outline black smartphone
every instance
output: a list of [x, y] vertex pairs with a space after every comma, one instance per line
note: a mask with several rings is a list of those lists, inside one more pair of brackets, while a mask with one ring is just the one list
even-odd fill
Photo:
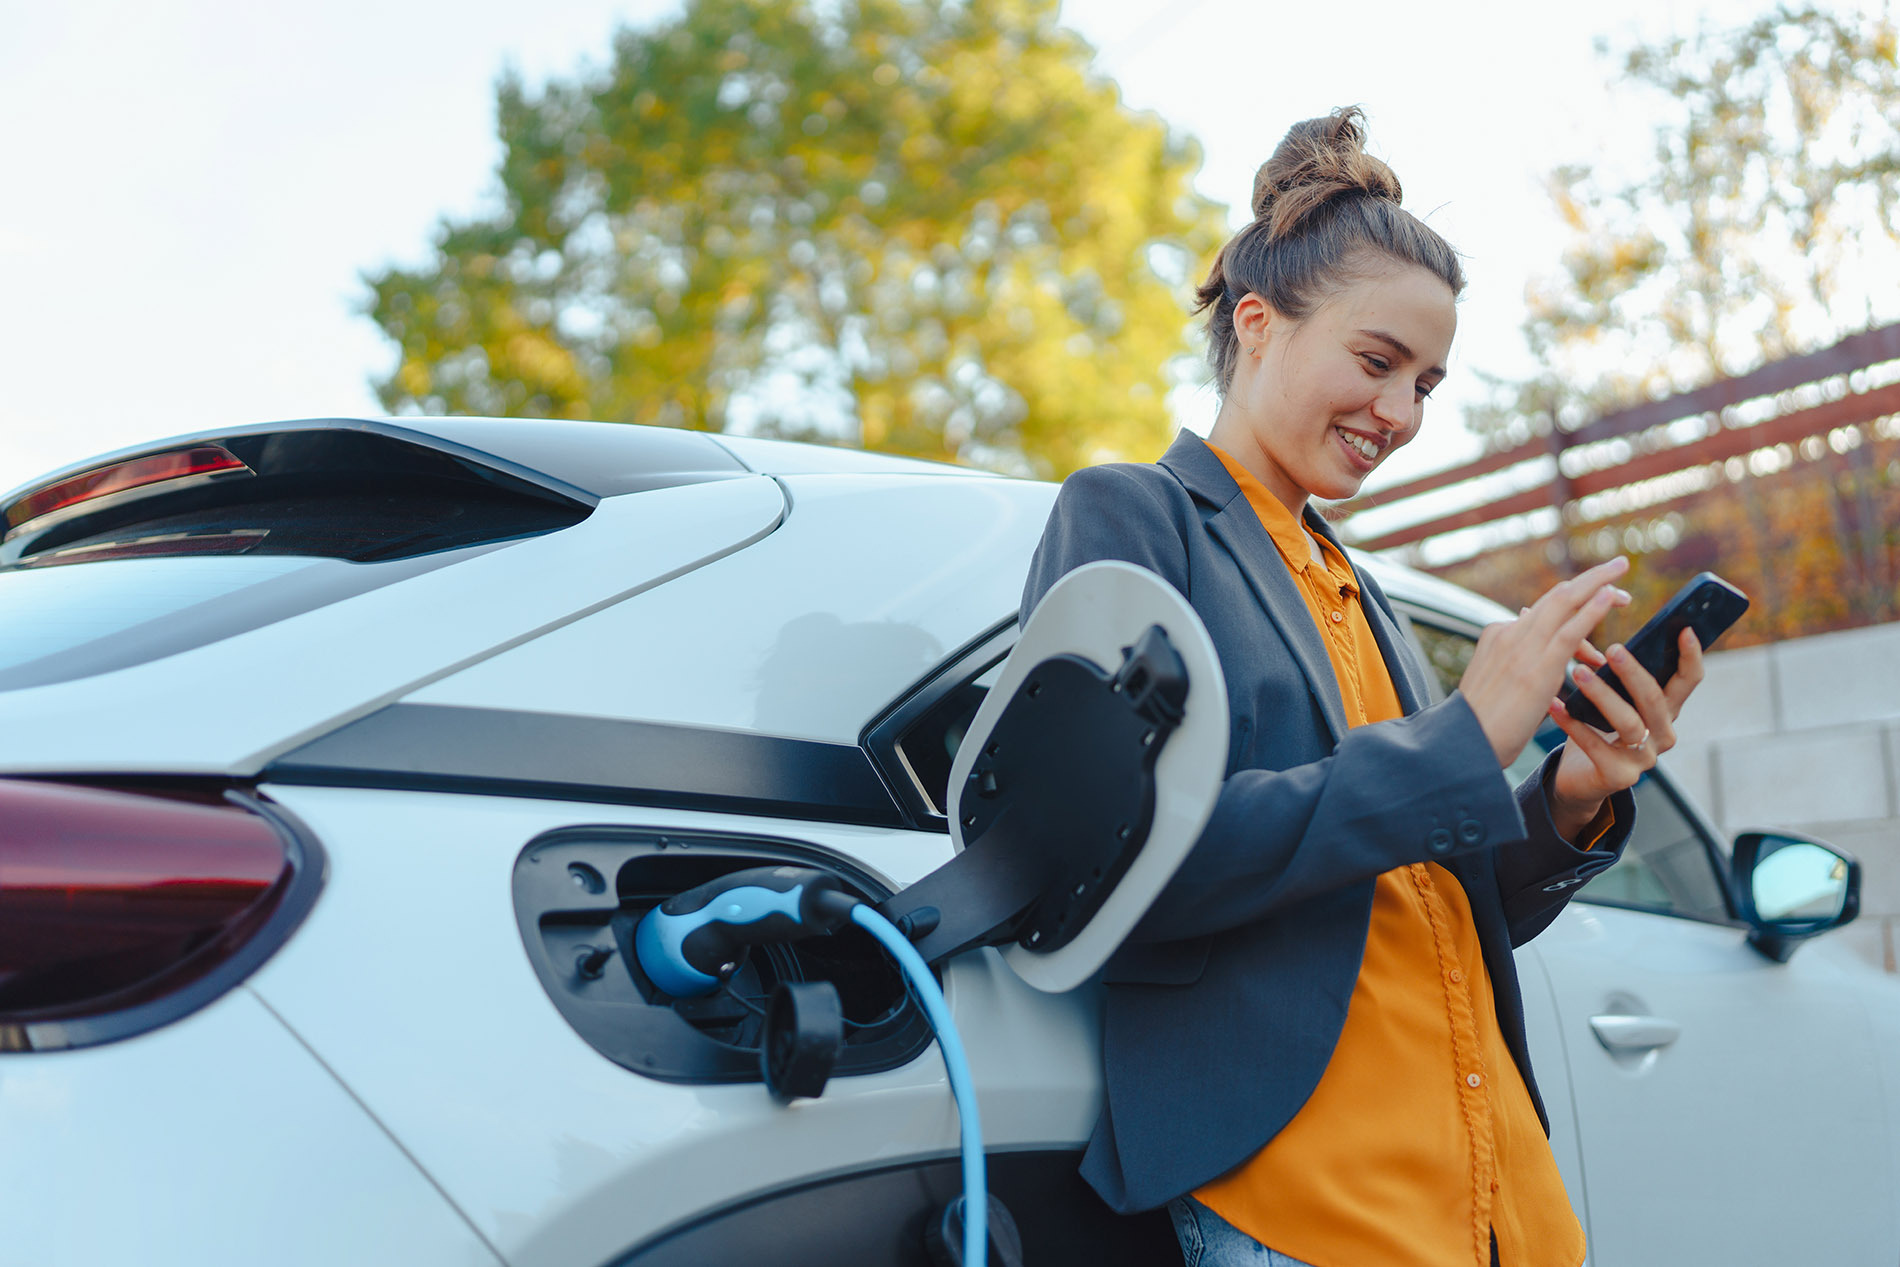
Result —
[[[1666, 685], [1679, 666], [1679, 637], [1683, 628], [1692, 628], [1705, 652], [1747, 609], [1750, 599], [1740, 590], [1709, 571], [1696, 575], [1623, 645], [1660, 685]], [[1573, 717], [1600, 730], [1613, 729], [1596, 706], [1567, 679], [1559, 698]], [[1594, 671], [1627, 701], [1632, 697], [1608, 665]]]

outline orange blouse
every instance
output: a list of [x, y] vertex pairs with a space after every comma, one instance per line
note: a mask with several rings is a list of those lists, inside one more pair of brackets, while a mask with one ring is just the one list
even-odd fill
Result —
[[[1493, 1233], [1505, 1267], [1577, 1267], [1586, 1247], [1541, 1124], [1499, 1027], [1490, 982], [1466, 895], [1458, 879], [1433, 862], [1400, 867], [1377, 877], [1365, 952], [1340, 1038], [1320, 1083], [1296, 1117], [1250, 1160], [1194, 1192], [1194, 1196], [1253, 1239], [1319, 1267], [1489, 1267]], [[1396, 718], [1403, 710], [1362, 608], [1357, 579], [1344, 556], [1321, 536], [1309, 537], [1289, 510], [1227, 454], [1210, 444], [1246, 495], [1297, 582], [1328, 649], [1350, 726]]]

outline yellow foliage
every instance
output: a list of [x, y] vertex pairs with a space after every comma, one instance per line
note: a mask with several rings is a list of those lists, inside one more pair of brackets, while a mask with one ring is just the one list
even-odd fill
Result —
[[677, 20], [622, 35], [604, 72], [546, 86], [538, 98], [504, 83], [502, 105], [504, 213], [446, 228], [434, 266], [376, 277], [376, 318], [403, 347], [402, 368], [379, 388], [393, 407], [588, 416], [720, 428], [736, 392], [795, 432], [809, 425], [775, 384], [794, 362], [850, 389], [856, 440], [874, 447], [1060, 475], [1105, 453], [1152, 456], [1167, 440], [1166, 366], [1188, 350], [1186, 300], [1148, 267], [1149, 248], [1161, 242], [1205, 258], [1222, 237], [1223, 214], [1191, 190], [1199, 150], [1171, 139], [1161, 119], [1122, 108], [1115, 86], [1092, 71], [1086, 46], [1057, 25], [1054, 0], [850, 0], [825, 12], [776, 0], [690, 0]]

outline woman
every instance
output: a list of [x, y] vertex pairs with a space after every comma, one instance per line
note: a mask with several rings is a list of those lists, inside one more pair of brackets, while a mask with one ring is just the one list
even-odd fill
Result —
[[[1105, 1103], [1082, 1172], [1112, 1206], [1126, 1212], [1168, 1204], [1189, 1267], [1245, 1262], [1339, 1267], [1580, 1264], [1585, 1244], [1557, 1173], [1528, 1059], [1511, 949], [1547, 926], [1574, 888], [1615, 861], [1634, 816], [1629, 789], [1673, 742], [1672, 720], [1703, 673], [1699, 649], [1685, 632], [1680, 673], [1662, 689], [1617, 646], [1607, 655], [1637, 703], [1625, 703], [1584, 668], [1576, 678], [1616, 731], [1602, 734], [1571, 719], [1554, 698], [1570, 656], [1602, 666], [1586, 635], [1626, 595], [1613, 585], [1629, 565], [1619, 558], [1554, 587], [1518, 618], [1485, 630], [1458, 692], [1434, 707], [1379, 587], [1353, 570], [1309, 500], [1348, 498], [1387, 455], [1417, 434], [1425, 398], [1444, 375], [1463, 276], [1454, 250], [1399, 206], [1400, 186], [1387, 167], [1366, 155], [1357, 110], [1296, 124], [1255, 179], [1255, 221], [1227, 243], [1200, 293], [1222, 405], [1208, 440], [1183, 432], [1158, 462], [1084, 469], [1065, 482], [1032, 566], [1022, 614], [1064, 573], [1093, 559], [1120, 558], [1155, 570], [1193, 603], [1218, 648], [1232, 707], [1229, 766], [1213, 816], [1186, 863], [1105, 971]], [[1547, 714], [1567, 740], [1515, 791], [1502, 774]]]

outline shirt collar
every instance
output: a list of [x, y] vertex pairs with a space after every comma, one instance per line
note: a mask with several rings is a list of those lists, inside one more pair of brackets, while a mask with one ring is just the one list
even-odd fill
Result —
[[1234, 480], [1260, 520], [1290, 570], [1298, 574], [1311, 565], [1340, 579], [1340, 583], [1356, 593], [1359, 588], [1351, 569], [1323, 532], [1313, 530], [1310, 540], [1320, 548], [1316, 555], [1301, 521], [1262, 482], [1219, 446], [1204, 440], [1207, 447], [1220, 461]]

